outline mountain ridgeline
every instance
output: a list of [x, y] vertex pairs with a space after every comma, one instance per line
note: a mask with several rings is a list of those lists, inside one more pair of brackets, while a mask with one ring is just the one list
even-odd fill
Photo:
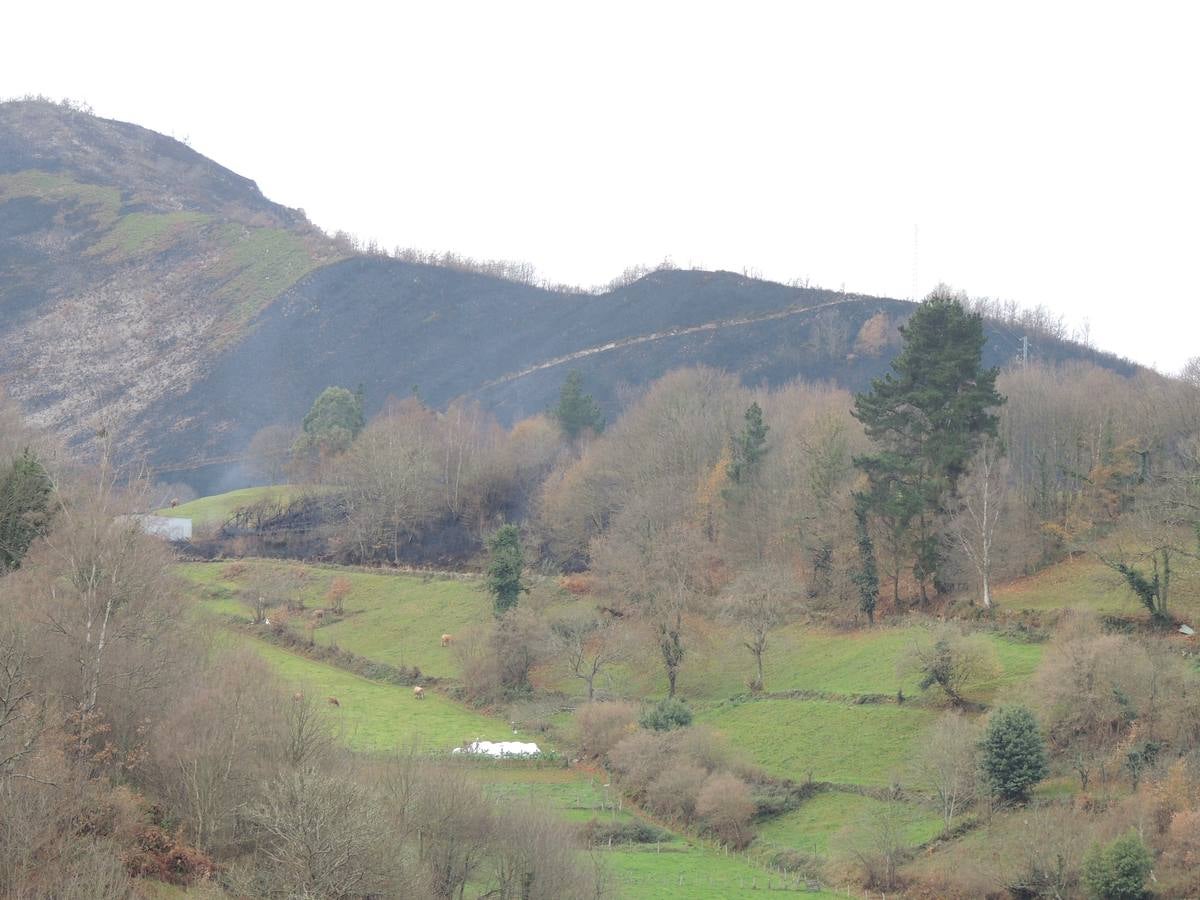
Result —
[[[779, 384], [795, 378], [833, 381], [858, 390], [886, 369], [899, 344], [898, 328], [914, 310], [907, 301], [788, 286], [732, 273], [662, 269], [603, 293], [554, 290], [456, 268], [363, 254], [314, 228], [301, 212], [272, 203], [249, 181], [166, 136], [43, 101], [0, 103], [0, 379], [33, 419], [82, 444], [101, 428], [113, 430], [123, 454], [144, 456], [167, 480], [187, 482], [201, 493], [241, 486], [250, 478], [238, 460], [257, 431], [271, 424], [297, 424], [321, 389], [333, 384], [364, 388], [367, 415], [415, 391], [432, 407], [469, 395], [507, 422], [551, 407], [569, 370], [579, 371], [589, 392], [611, 413], [625, 394], [680, 366], [702, 364], [737, 373], [746, 384]], [[1043, 361], [1086, 359], [1128, 374], [1134, 366], [1077, 344], [1041, 335], [1033, 351]], [[988, 322], [984, 364], [1001, 365], [1015, 358], [1022, 335], [1001, 323]]]

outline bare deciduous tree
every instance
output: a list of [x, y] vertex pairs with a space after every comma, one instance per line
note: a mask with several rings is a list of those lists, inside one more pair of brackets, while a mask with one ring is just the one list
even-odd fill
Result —
[[978, 781], [977, 751], [979, 736], [977, 728], [959, 713], [948, 713], [940, 719], [918, 753], [913, 765], [917, 787], [930, 792], [936, 798], [943, 820], [945, 829], [949, 829], [955, 817], [967, 809], [974, 800]]
[[1007, 492], [1007, 468], [997, 443], [990, 439], [981, 448], [975, 458], [970, 474], [961, 486], [961, 507], [951, 522], [951, 530], [975, 570], [981, 585], [983, 608], [992, 607], [991, 586], [997, 531], [1003, 510]]
[[724, 613], [742, 628], [745, 635], [744, 645], [754, 656], [757, 674], [751, 685], [752, 690], [764, 690], [763, 658], [770, 632], [786, 622], [793, 613], [799, 591], [794, 579], [784, 568], [769, 564], [762, 564], [739, 574], [725, 592]]

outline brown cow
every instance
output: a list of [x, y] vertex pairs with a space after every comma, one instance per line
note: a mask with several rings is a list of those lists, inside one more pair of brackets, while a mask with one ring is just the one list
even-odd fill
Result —
[[446, 647], [450, 645], [454, 637], [450, 634], [441, 634], [441, 646]]
[[340, 707], [340, 703], [336, 697], [328, 697], [327, 702], [331, 705], [336, 707]]
[[414, 686], [413, 691], [414, 698], [421, 701], [424, 697], [424, 687], [417, 685], [419, 686]]

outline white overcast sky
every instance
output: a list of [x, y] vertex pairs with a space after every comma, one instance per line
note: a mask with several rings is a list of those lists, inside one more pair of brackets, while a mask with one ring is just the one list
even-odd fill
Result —
[[270, 199], [305, 210], [318, 225], [382, 243], [530, 261], [550, 279], [587, 285], [607, 281], [628, 265], [671, 258], [678, 264], [758, 272], [779, 281], [805, 275], [821, 286], [899, 297], [914, 295], [914, 225], [919, 225], [918, 293], [941, 281], [971, 293], [1046, 305], [1077, 326], [1089, 321], [1093, 343], [1171, 372], [1200, 351], [1200, 3], [1133, 3], [579, 2], [243, 3], [11, 3], [3, 15], [0, 97], [36, 93], [87, 101], [99, 113], [188, 139], [195, 149], [257, 182]]

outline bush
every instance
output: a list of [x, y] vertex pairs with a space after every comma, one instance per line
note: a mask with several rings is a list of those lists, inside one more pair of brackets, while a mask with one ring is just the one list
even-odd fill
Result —
[[609, 764], [619, 776], [623, 790], [635, 799], [641, 799], [648, 786], [661, 770], [665, 760], [670, 758], [668, 741], [666, 735], [640, 730], [616, 743], [609, 754]]
[[718, 773], [712, 775], [704, 782], [696, 802], [696, 814], [704, 820], [707, 826], [717, 839], [737, 849], [745, 848], [755, 837], [750, 822], [756, 809], [749, 788], [744, 781], [729, 773]]
[[733, 756], [723, 736], [705, 724], [679, 729], [670, 733], [670, 747], [677, 756], [688, 759], [709, 772], [719, 769], [732, 769], [736, 768]]
[[1004, 800], [1019, 801], [1027, 798], [1029, 789], [1047, 775], [1046, 753], [1043, 740], [1032, 712], [1023, 707], [1009, 707], [998, 710], [990, 719], [982, 744], [984, 774], [994, 794]]
[[690, 824], [696, 813], [697, 799], [708, 776], [706, 770], [689, 762], [677, 762], [661, 772], [647, 787], [645, 801], [651, 810], [660, 816], [686, 824]]
[[677, 728], [682, 728], [691, 724], [693, 715], [687, 705], [677, 698], [668, 697], [644, 711], [639, 721], [640, 725], [648, 730], [659, 731], [667, 731]]
[[667, 842], [672, 839], [671, 832], [641, 820], [619, 821], [592, 819], [584, 826], [583, 833], [588, 843], [593, 846], [608, 844], [642, 844]]
[[1085, 858], [1083, 873], [1084, 882], [1090, 895], [1101, 900], [1134, 900], [1143, 896], [1145, 882], [1150, 873], [1153, 862], [1152, 856], [1136, 832], [1132, 831], [1105, 846], [1094, 845]]
[[576, 739], [581, 755], [604, 759], [618, 742], [634, 732], [636, 725], [637, 711], [634, 704], [626, 702], [594, 702], [578, 707], [574, 717]]

